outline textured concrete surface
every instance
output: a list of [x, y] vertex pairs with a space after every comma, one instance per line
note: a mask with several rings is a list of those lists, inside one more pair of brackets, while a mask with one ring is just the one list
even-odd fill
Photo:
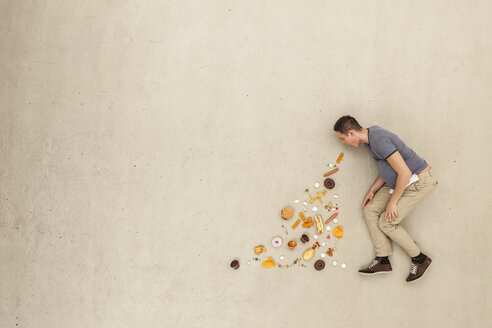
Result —
[[[491, 1], [479, 1], [25, 1], [0, 3], [0, 327], [362, 327], [492, 327], [490, 198], [492, 76]], [[410, 267], [408, 257], [395, 245], [392, 274], [373, 277], [359, 276], [357, 270], [374, 256], [360, 206], [377, 173], [376, 166], [365, 150], [341, 145], [332, 127], [338, 116], [352, 114], [364, 126], [379, 125], [395, 132], [432, 166], [439, 179], [439, 187], [406, 219], [405, 226], [435, 262], [424, 280], [409, 286], [404, 281]], [[341, 151], [346, 153], [336, 179], [341, 221], [346, 233], [336, 257], [350, 265], [346, 270], [330, 267], [319, 273], [310, 269], [270, 270], [246, 264], [255, 245], [268, 242], [273, 235], [281, 233], [278, 212], [314, 183]], [[234, 257], [242, 261], [239, 271], [228, 267]], [[270, 251], [276, 260], [282, 251]]]

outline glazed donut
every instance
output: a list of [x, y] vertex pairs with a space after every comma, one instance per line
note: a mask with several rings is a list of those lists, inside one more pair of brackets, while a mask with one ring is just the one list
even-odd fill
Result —
[[282, 238], [279, 236], [275, 236], [277, 237], [273, 237], [271, 242], [273, 247], [276, 248], [280, 247], [282, 244]]
[[335, 183], [333, 179], [329, 178], [328, 178], [324, 180], [324, 186], [328, 189], [333, 189], [335, 185]]
[[314, 264], [314, 268], [319, 271], [324, 269], [325, 265], [325, 262], [322, 260], [317, 260]]

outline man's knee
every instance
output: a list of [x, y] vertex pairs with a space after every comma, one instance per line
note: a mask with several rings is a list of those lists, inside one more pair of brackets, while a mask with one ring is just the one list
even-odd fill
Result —
[[396, 225], [395, 223], [390, 223], [389, 221], [385, 221], [384, 218], [385, 212], [383, 212], [379, 218], [378, 221], [378, 226], [383, 232], [388, 233], [389, 233], [395, 229]]
[[380, 214], [378, 212], [377, 208], [373, 205], [369, 203], [367, 203], [364, 208], [363, 210], [363, 214], [367, 222], [377, 222], [378, 219]]

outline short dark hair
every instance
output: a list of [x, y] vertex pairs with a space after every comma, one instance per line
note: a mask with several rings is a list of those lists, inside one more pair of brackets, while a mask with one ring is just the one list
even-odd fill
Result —
[[355, 118], [349, 115], [345, 115], [345, 116], [340, 117], [336, 122], [334, 126], [334, 130], [341, 133], [345, 135], [348, 135], [348, 130], [356, 130], [358, 131], [364, 128], [359, 124]]

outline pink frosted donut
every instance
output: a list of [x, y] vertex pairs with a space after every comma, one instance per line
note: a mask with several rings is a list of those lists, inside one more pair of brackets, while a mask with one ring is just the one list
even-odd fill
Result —
[[279, 236], [275, 236], [277, 237], [273, 237], [271, 242], [273, 247], [276, 248], [280, 247], [282, 244], [282, 238]]

